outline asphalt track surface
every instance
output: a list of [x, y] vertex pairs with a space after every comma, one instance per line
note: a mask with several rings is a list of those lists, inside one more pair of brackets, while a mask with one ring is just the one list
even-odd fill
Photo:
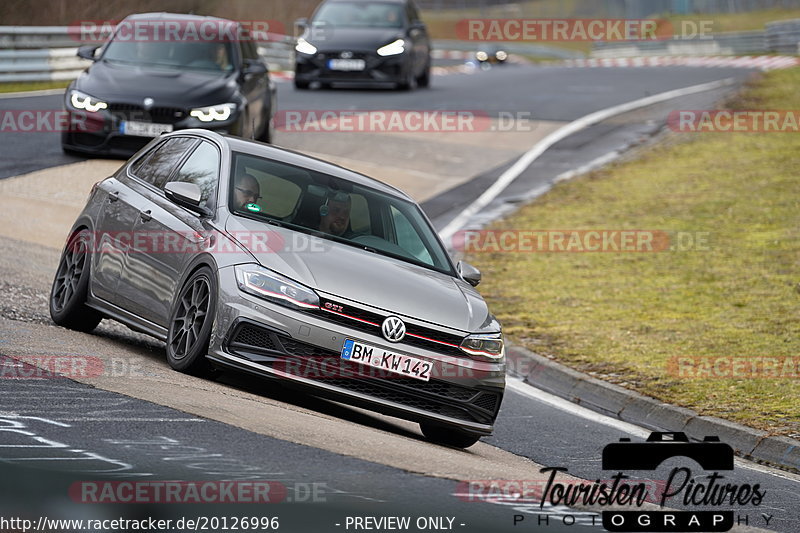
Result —
[[[4, 238], [0, 241], [0, 273], [3, 282], [0, 306], [0, 352], [3, 365], [35, 371], [20, 360], [51, 355], [97, 357], [111, 370], [102, 376], [8, 380], [0, 382], [0, 494], [0, 515], [63, 518], [279, 515], [283, 531], [345, 531], [346, 517], [399, 516], [452, 518], [455, 531], [578, 531], [591, 528], [592, 515], [576, 509], [544, 506], [530, 500], [465, 501], [461, 480], [542, 480], [541, 466], [560, 466], [583, 480], [609, 479], [600, 462], [602, 447], [632, 434], [625, 428], [598, 417], [559, 407], [510, 387], [504, 401], [494, 435], [464, 452], [426, 443], [413, 425], [241, 376], [225, 373], [219, 381], [201, 380], [170, 371], [161, 344], [105, 322], [92, 336], [68, 331], [50, 325], [45, 301], [59, 251]], [[552, 67], [509, 66], [485, 72], [435, 77], [432, 89], [407, 93], [367, 89], [294, 91], [289, 83], [279, 84], [279, 109], [396, 109], [481, 110], [488, 113], [527, 111], [537, 119], [566, 122], [603, 108], [672, 89], [732, 77], [741, 82], [750, 74], [747, 70], [667, 67], [572, 69]], [[76, 480], [266, 480], [278, 482], [284, 491], [281, 503], [264, 506], [82, 504], [69, 489]], [[638, 144], [658, 130], [669, 110], [706, 108], [723, 94], [719, 92], [670, 102], [594, 126], [557, 144], [504, 192], [498, 202], [515, 202], [564, 172], [610, 152]], [[767, 492], [760, 506], [730, 506], [748, 526], [789, 533], [798, 529], [799, 477], [737, 460], [735, 471], [725, 473], [727, 483], [759, 485]], [[0, 133], [0, 177], [8, 177], [81, 160], [61, 153], [56, 133]], [[438, 227], [481, 192], [511, 161], [423, 204]], [[2, 109], [59, 109], [60, 96], [0, 100]], [[664, 480], [672, 467], [689, 465], [698, 484], [706, 478], [696, 464], [673, 459], [652, 472], [636, 472], [633, 478]]]

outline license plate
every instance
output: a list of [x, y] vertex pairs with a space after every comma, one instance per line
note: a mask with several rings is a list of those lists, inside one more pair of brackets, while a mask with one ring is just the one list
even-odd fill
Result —
[[120, 126], [120, 132], [126, 135], [150, 137], [155, 137], [163, 133], [172, 132], [174, 127], [170, 124], [162, 124], [131, 121], [123, 121]]
[[376, 347], [361, 343], [347, 338], [342, 349], [341, 358], [361, 364], [395, 373], [424, 381], [429, 381], [432, 367], [432, 363], [408, 355], [398, 354]]
[[365, 61], [362, 59], [331, 59], [328, 63], [328, 67], [330, 70], [349, 71], [359, 71], [364, 70], [365, 66]]

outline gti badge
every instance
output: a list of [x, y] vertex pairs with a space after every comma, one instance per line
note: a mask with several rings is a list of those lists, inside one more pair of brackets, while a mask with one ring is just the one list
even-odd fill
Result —
[[154, 100], [150, 97], [146, 97], [143, 101], [143, 106], [144, 108], [149, 110], [153, 105], [154, 104]]
[[390, 316], [383, 321], [381, 329], [385, 338], [391, 342], [399, 342], [404, 338], [406, 331], [406, 327], [402, 320], [395, 316]]
[[340, 53], [340, 57], [343, 59], [349, 59], [353, 57], [353, 53], [350, 51], [344, 51]]

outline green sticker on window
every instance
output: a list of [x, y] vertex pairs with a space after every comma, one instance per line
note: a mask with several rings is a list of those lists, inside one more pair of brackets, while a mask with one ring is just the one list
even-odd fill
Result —
[[261, 208], [258, 204], [254, 203], [249, 203], [245, 205], [246, 209], [253, 212], [260, 212]]

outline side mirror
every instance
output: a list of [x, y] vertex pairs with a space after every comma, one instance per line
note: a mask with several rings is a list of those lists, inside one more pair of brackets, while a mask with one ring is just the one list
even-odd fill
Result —
[[244, 67], [242, 71], [242, 76], [255, 75], [259, 75], [264, 74], [268, 72], [266, 65], [262, 62], [258, 60], [250, 59], [245, 59], [244, 63]]
[[86, 59], [93, 61], [96, 61], [95, 54], [96, 51], [99, 47], [99, 45], [86, 45], [80, 46], [77, 50], [77, 56], [81, 58]]
[[202, 194], [200, 187], [196, 183], [180, 182], [169, 182], [164, 187], [165, 194], [168, 199], [176, 204], [187, 208], [202, 214], [209, 214], [208, 210], [200, 205]]
[[479, 270], [470, 264], [460, 260], [457, 264], [457, 271], [461, 278], [468, 283], [474, 287], [480, 283], [481, 279], [481, 274]]
[[308, 19], [304, 17], [296, 19], [294, 23], [296, 27], [300, 28], [304, 28], [308, 26]]
[[421, 20], [416, 20], [411, 22], [408, 28], [409, 34], [422, 32], [423, 34], [426, 30], [426, 26]]

